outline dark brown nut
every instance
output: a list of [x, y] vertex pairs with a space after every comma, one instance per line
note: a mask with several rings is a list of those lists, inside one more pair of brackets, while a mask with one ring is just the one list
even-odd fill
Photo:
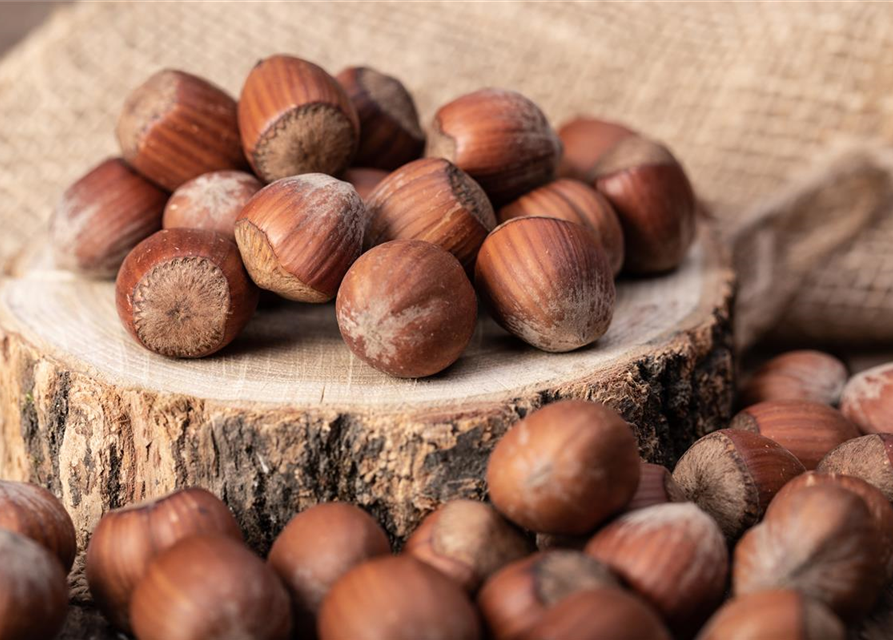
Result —
[[347, 170], [344, 174], [343, 179], [354, 187], [361, 198], [367, 203], [369, 196], [383, 179], [388, 176], [388, 172], [379, 169], [362, 167], [354, 167]]
[[55, 262], [59, 267], [97, 278], [112, 278], [131, 249], [144, 239], [161, 228], [162, 215], [168, 194], [132, 170], [120, 158], [110, 158], [95, 167], [66, 190], [54, 212], [50, 226], [51, 241]]
[[815, 469], [820, 472], [832, 472], [860, 478], [879, 489], [889, 500], [893, 501], [893, 444], [893, 434], [880, 433], [867, 435], [847, 441], [828, 453]]
[[614, 276], [619, 273], [623, 264], [624, 252], [623, 232], [618, 218], [612, 207], [605, 197], [583, 182], [569, 179], [559, 179], [535, 189], [500, 209], [497, 215], [499, 222], [526, 216], [543, 216], [561, 219], [580, 224], [589, 230], [606, 253]]
[[235, 227], [235, 236], [246, 267], [251, 277], [261, 288], [272, 291], [287, 299], [321, 304], [334, 298], [345, 273], [361, 253], [363, 229], [366, 217], [365, 206], [353, 186], [324, 174], [305, 174], [278, 180], [258, 192], [243, 208]]
[[446, 158], [472, 176], [481, 185], [496, 207], [509, 202], [553, 178], [561, 155], [561, 143], [545, 116], [536, 104], [517, 92], [488, 88], [465, 95], [443, 106], [437, 111], [428, 143], [427, 156]]
[[358, 507], [350, 504], [333, 502], [314, 506], [296, 515], [275, 540], [268, 557], [268, 562], [288, 589], [292, 600], [296, 632], [312, 637], [315, 633], [317, 613], [324, 598], [336, 581], [354, 567], [373, 557], [390, 554], [390, 543], [383, 529], [370, 515]]
[[813, 600], [796, 591], [781, 589], [754, 593], [733, 599], [717, 611], [697, 636], [697, 640], [846, 640], [846, 630], [839, 618], [823, 604]]
[[842, 392], [840, 404], [841, 412], [857, 426], [863, 434], [884, 433], [893, 433], [893, 362], [867, 370], [852, 377], [847, 383]]
[[0, 618], [0, 637], [4, 640], [50, 640], [56, 636], [63, 626], [68, 610], [68, 586], [62, 566], [46, 548], [29, 538], [10, 531], [0, 530]]
[[696, 631], [722, 601], [729, 569], [727, 545], [722, 533], [713, 519], [692, 503], [658, 505], [624, 514], [597, 532], [586, 547], [586, 553], [606, 564], [658, 611], [674, 633], [684, 638]]
[[623, 510], [626, 512], [661, 504], [676, 502], [684, 502], [688, 500], [685, 493], [675, 480], [669, 470], [665, 466], [640, 461], [640, 477], [637, 489], [631, 500]]
[[490, 634], [493, 640], [506, 640], [520, 637], [536, 625], [551, 608], [573, 594], [594, 589], [620, 587], [617, 579], [605, 565], [578, 551], [556, 550], [536, 554], [510, 564], [491, 577], [479, 592], [477, 603]]
[[474, 290], [460, 264], [453, 256], [436, 246], [419, 240], [397, 240], [379, 246], [366, 253], [350, 268], [338, 292], [336, 312], [340, 332], [350, 350], [369, 365], [392, 376], [413, 378], [429, 376], [441, 371], [455, 362], [469, 343], [476, 327], [477, 304]]
[[579, 225], [561, 220], [542, 217], [523, 217], [503, 223], [488, 236], [479, 252], [475, 273], [475, 284], [497, 323], [518, 338], [539, 349], [551, 352], [566, 352], [591, 344], [605, 334], [612, 320], [616, 295], [611, 269], [605, 251], [592, 240], [591, 234]]
[[763, 402], [747, 407], [735, 416], [729, 426], [734, 429], [740, 429], [765, 436], [778, 443], [797, 457], [807, 470], [814, 470], [823, 457], [831, 450], [846, 441], [859, 436], [857, 428], [837, 410], [825, 404], [799, 400], [776, 400]]
[[180, 186], [172, 195], [165, 206], [162, 224], [164, 229], [181, 228], [202, 229], [219, 232], [234, 241], [234, 224], [243, 207], [253, 195], [263, 187], [262, 183], [250, 174], [238, 171], [220, 171], [202, 175]]
[[481, 245], [497, 222], [491, 205], [482, 189], [469, 175], [446, 160], [438, 158], [426, 158], [409, 163], [396, 170], [381, 182], [367, 200], [369, 220], [364, 239], [365, 247], [370, 248], [388, 241], [400, 239], [415, 239], [432, 243], [453, 254], [469, 273], [473, 273], [475, 261]]
[[159, 231], [142, 242], [127, 256], [119, 272], [116, 284], [116, 306], [122, 324], [138, 343], [150, 351], [170, 357], [194, 358], [207, 356], [225, 347], [237, 337], [254, 313], [258, 300], [258, 290], [248, 277], [235, 243], [217, 232], [192, 229], [172, 229]]
[[130, 614], [135, 635], [141, 640], [242, 640], [289, 640], [291, 628], [291, 616], [288, 595], [273, 571], [259, 558], [237, 541], [220, 535], [198, 535], [181, 540], [154, 558], [134, 592], [130, 607]]
[[323, 603], [320, 613], [318, 629], [320, 640], [417, 640], [422, 637], [438, 640], [478, 640], [482, 635], [476, 610], [459, 585], [433, 568], [411, 557], [401, 556], [374, 559], [356, 567], [337, 582]]
[[66, 572], [70, 571], [77, 551], [76, 533], [71, 518], [60, 501], [49, 491], [35, 484], [0, 480], [0, 530], [8, 530], [34, 540], [56, 555]]
[[519, 640], [621, 640], [670, 640], [670, 636], [660, 619], [647, 605], [637, 598], [619, 589], [599, 589], [572, 594], [547, 612], [536, 626], [520, 636]]
[[624, 271], [644, 275], [659, 273], [674, 269], [682, 263], [695, 237], [696, 217], [696, 201], [692, 187], [681, 165], [666, 147], [641, 137], [633, 136], [622, 140], [600, 159], [593, 172], [594, 185], [610, 201], [619, 217], [625, 241]]
[[873, 609], [864, 617], [855, 624], [851, 626], [849, 640], [889, 640], [893, 635], [893, 583], [888, 583], [884, 588]]
[[107, 618], [121, 630], [130, 631], [128, 608], [133, 590], [144, 575], [149, 564], [156, 556], [183, 538], [199, 534], [218, 533], [240, 541], [242, 534], [233, 516], [224, 503], [204, 489], [193, 488], [175, 492], [157, 500], [109, 512], [100, 521], [93, 533], [86, 553], [86, 575], [94, 601]]
[[250, 73], [242, 89], [238, 107], [238, 122], [245, 154], [258, 176], [268, 182], [304, 173], [319, 173], [338, 175], [348, 168], [355, 154], [359, 139], [359, 120], [353, 104], [340, 84], [322, 68], [305, 60], [283, 55], [275, 55], [257, 63]]
[[793, 491], [777, 501], [763, 522], [746, 533], [737, 546], [734, 554], [733, 585], [735, 596], [779, 588], [791, 588], [826, 605], [846, 620], [852, 620], [869, 611], [878, 596], [885, 577], [885, 567], [877, 560], [881, 555], [881, 538], [866, 503], [851, 491], [831, 485], [820, 485]]
[[531, 545], [517, 530], [500, 516], [490, 505], [473, 500], [455, 500], [447, 503], [426, 517], [406, 542], [404, 552], [430, 565], [455, 580], [469, 593], [474, 593], [486, 579], [506, 565], [531, 553]]
[[767, 401], [782, 400], [800, 400], [837, 406], [848, 375], [847, 368], [837, 357], [818, 351], [803, 350], [784, 353], [769, 360], [753, 373], [741, 390], [739, 397], [739, 406], [747, 406]]
[[181, 71], [163, 70], [152, 76], [128, 96], [118, 122], [116, 132], [124, 159], [142, 175], [169, 191], [200, 175], [213, 171], [246, 168], [246, 163], [242, 151], [237, 121], [237, 106], [235, 100], [221, 89], [201, 78]]
[[564, 152], [558, 170], [559, 176], [588, 182], [591, 178], [593, 170], [601, 157], [623, 139], [638, 134], [622, 124], [588, 117], [578, 117], [563, 124], [557, 131], [563, 145]]
[[586, 534], [628, 504], [638, 486], [640, 470], [636, 438], [629, 424], [610, 408], [594, 402], [564, 401], [551, 404], [529, 415], [511, 428], [493, 450], [488, 464], [487, 479], [491, 501], [502, 514], [519, 525], [537, 532], [564, 534]]
[[393, 170], [420, 157], [424, 151], [425, 135], [420, 125], [416, 107], [411, 95], [399, 80], [367, 67], [349, 67], [340, 72], [336, 77], [355, 107], [360, 122], [360, 139], [355, 161], [357, 165]]
[[725, 429], [710, 434], [696, 441], [677, 463], [673, 473], [674, 478], [687, 497], [715, 519], [726, 537], [731, 541], [736, 540], [749, 528], [759, 521], [775, 494], [790, 480], [806, 470], [796, 457], [774, 441], [760, 435], [741, 430]]

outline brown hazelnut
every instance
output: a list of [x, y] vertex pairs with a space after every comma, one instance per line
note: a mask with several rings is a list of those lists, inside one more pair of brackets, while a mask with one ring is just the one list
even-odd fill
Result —
[[617, 275], [621, 269], [624, 255], [624, 246], [622, 230], [616, 214], [608, 201], [590, 186], [576, 180], [566, 179], [559, 179], [535, 189], [501, 208], [497, 215], [499, 222], [526, 216], [542, 216], [556, 218], [578, 223], [588, 229], [606, 252], [613, 274]]
[[387, 535], [375, 519], [358, 507], [350, 504], [334, 502], [314, 506], [293, 517], [274, 542], [268, 557], [268, 562], [289, 591], [292, 601], [296, 632], [312, 636], [315, 632], [316, 618], [321, 603], [333, 585], [352, 568], [373, 557], [390, 554], [391, 548]]
[[573, 594], [594, 589], [620, 587], [617, 579], [605, 565], [578, 551], [556, 550], [536, 554], [510, 564], [492, 576], [478, 593], [477, 604], [492, 638], [498, 640], [517, 638], [535, 626], [549, 609]]
[[475, 281], [481, 296], [497, 323], [518, 338], [539, 349], [551, 352], [566, 352], [591, 344], [606, 333], [613, 317], [616, 290], [606, 252], [594, 242], [590, 233], [581, 226], [567, 221], [543, 217], [524, 217], [508, 221], [491, 232], [480, 249], [475, 272]]
[[142, 175], [169, 191], [200, 175], [213, 171], [244, 168], [246, 163], [242, 152], [237, 121], [237, 108], [235, 100], [221, 89], [199, 77], [178, 70], [162, 70], [151, 77], [128, 96], [117, 124], [116, 134], [125, 160]]
[[4, 640], [52, 640], [62, 628], [68, 612], [68, 586], [65, 573], [60, 563], [47, 549], [29, 538], [10, 531], [0, 530], [0, 622], [0, 637]]
[[553, 178], [561, 155], [561, 143], [543, 113], [534, 102], [517, 92], [488, 88], [462, 96], [443, 106], [436, 113], [428, 143], [427, 156], [446, 158], [472, 176], [481, 186], [497, 207], [509, 202]]
[[355, 154], [359, 139], [359, 120], [353, 104], [340, 84], [322, 68], [310, 62], [286, 55], [275, 55], [257, 63], [245, 81], [238, 105], [238, 120], [245, 154], [258, 176], [267, 182], [303, 173], [321, 173], [337, 175], [348, 168]]
[[180, 228], [204, 229], [220, 233], [235, 241], [234, 228], [236, 219], [244, 206], [253, 195], [263, 187], [262, 183], [250, 174], [238, 171], [220, 171], [202, 175], [180, 186], [172, 195], [165, 206], [162, 224], [164, 229]]
[[141, 640], [248, 640], [286, 640], [290, 637], [291, 619], [288, 596], [285, 589], [272, 570], [240, 542], [224, 536], [202, 534], [181, 540], [158, 555], [151, 563], [133, 593], [130, 610], [134, 633]]
[[491, 205], [484, 192], [470, 176], [446, 160], [438, 158], [426, 158], [409, 163], [396, 170], [382, 181], [367, 200], [369, 221], [363, 243], [368, 248], [388, 241], [400, 239], [416, 239], [432, 243], [453, 254], [468, 272], [472, 274], [478, 252], [487, 235], [496, 225], [496, 219]]
[[628, 137], [638, 135], [636, 132], [619, 123], [588, 117], [577, 117], [563, 124], [557, 131], [563, 146], [563, 153], [558, 170], [559, 176], [588, 182], [599, 159], [619, 142]]
[[393, 170], [421, 156], [425, 145], [425, 135], [421, 128], [415, 104], [411, 95], [399, 80], [367, 67], [349, 67], [340, 72], [336, 77], [355, 107], [360, 122], [360, 138], [355, 160], [357, 165]]
[[733, 587], [736, 596], [778, 588], [791, 588], [826, 605], [847, 621], [871, 610], [885, 578], [885, 567], [877, 560], [881, 555], [881, 538], [868, 508], [862, 499], [850, 491], [829, 484], [803, 488], [789, 493], [773, 504], [773, 509], [762, 522], [746, 533], [734, 550]]
[[772, 400], [799, 400], [834, 405], [838, 403], [848, 375], [846, 366], [836, 357], [819, 351], [803, 350], [784, 353], [767, 361], [753, 373], [741, 390], [739, 397], [739, 405], [746, 406]]
[[863, 434], [882, 433], [893, 433], [893, 363], [888, 363], [862, 372], [852, 377], [846, 384], [842, 392], [840, 403], [841, 412], [854, 423]]
[[353, 167], [344, 172], [343, 179], [354, 187], [358, 194], [367, 203], [369, 196], [383, 179], [388, 176], [388, 172], [380, 169], [361, 167]]
[[724, 594], [729, 567], [726, 542], [716, 522], [692, 503], [656, 505], [622, 515], [597, 532], [587, 545], [585, 552], [606, 564], [659, 612], [674, 633], [684, 636], [694, 632], [720, 603]]
[[684, 259], [695, 237], [696, 201], [692, 187], [682, 167], [666, 147], [640, 136], [632, 136], [622, 140], [600, 159], [593, 171], [593, 180], [596, 187], [610, 201], [619, 217], [625, 242], [624, 271], [644, 275], [664, 272], [676, 268]]
[[846, 640], [845, 626], [836, 615], [820, 602], [811, 599], [796, 591], [780, 589], [755, 593], [735, 598], [718, 610], [697, 636], [697, 640]]
[[320, 303], [331, 300], [336, 294], [342, 279], [350, 266], [361, 253], [363, 228], [366, 216], [364, 203], [350, 184], [322, 174], [306, 174], [277, 180], [260, 191], [244, 206], [235, 226], [235, 237], [250, 276], [261, 288], [272, 291], [287, 299], [305, 302]]
[[119, 316], [124, 326], [137, 342], [150, 351], [171, 357], [195, 358], [209, 355], [228, 345], [244, 328], [257, 306], [258, 290], [248, 277], [235, 243], [216, 232], [193, 229], [172, 229], [159, 231], [142, 242], [127, 256], [118, 275], [116, 286], [116, 303]]
[[241, 532], [233, 516], [224, 503], [204, 489], [191, 488], [178, 491], [156, 500], [112, 511], [103, 516], [93, 533], [86, 553], [86, 575], [93, 599], [99, 608], [113, 624], [125, 631], [129, 630], [128, 608], [132, 593], [152, 559], [181, 539], [198, 534], [219, 533], [241, 541]]
[[647, 605], [637, 598], [619, 589], [606, 588], [586, 591], [572, 594], [547, 611], [537, 625], [520, 636], [519, 640], [622, 640], [670, 640], [670, 636], [660, 619]]
[[162, 215], [168, 194], [132, 170], [120, 158], [110, 158], [95, 167], [66, 190], [54, 212], [50, 225], [51, 241], [55, 262], [59, 267], [93, 277], [102, 278], [114, 277], [128, 252], [141, 241], [161, 228]]
[[60, 501], [49, 491], [35, 484], [0, 480], [0, 529], [11, 531], [34, 540], [56, 555], [66, 572], [70, 571], [77, 551], [76, 534], [72, 520]]
[[487, 578], [504, 566], [529, 554], [531, 550], [529, 542], [488, 504], [470, 500], [455, 500], [445, 504], [425, 518], [406, 542], [404, 552], [432, 566], [455, 580], [468, 592], [474, 593]]
[[477, 304], [474, 291], [460, 264], [453, 256], [437, 246], [418, 240], [397, 240], [380, 245], [366, 253], [350, 268], [338, 292], [336, 312], [340, 332], [350, 350], [369, 365], [392, 376], [413, 378], [429, 376], [441, 371], [456, 361], [469, 343], [476, 327]]
[[893, 465], [893, 434], [880, 433], [867, 435], [847, 441], [829, 452], [815, 469], [821, 472], [834, 472], [863, 479], [880, 490], [889, 500], [893, 502]]
[[318, 633], [321, 640], [417, 640], [422, 637], [438, 640], [478, 640], [481, 636], [480, 624], [475, 609], [459, 585], [428, 565], [408, 556], [373, 559], [356, 567], [337, 582], [323, 602], [319, 618]]
[[727, 538], [734, 541], [746, 530], [758, 522], [776, 493], [790, 480], [806, 470], [794, 455], [769, 438], [743, 430], [725, 429], [710, 434], [696, 441], [680, 459], [673, 472], [674, 478], [687, 497], [714, 518]]
[[583, 534], [591, 531], [608, 517], [622, 509], [632, 498], [638, 485], [640, 471], [637, 441], [631, 427], [615, 411], [599, 403], [578, 401], [563, 401], [545, 406], [514, 425], [503, 437], [491, 454], [487, 471], [490, 499], [500, 512], [515, 523], [537, 532], [565, 534]]
[[640, 464], [640, 478], [636, 492], [624, 508], [625, 512], [671, 502], [684, 502], [688, 500], [685, 493], [675, 480], [669, 470], [664, 466], [643, 461]]
[[860, 436], [857, 428], [837, 410], [825, 404], [799, 400], [777, 400], [763, 402], [747, 407], [735, 416], [729, 426], [733, 429], [740, 429], [765, 436], [778, 443], [797, 457], [807, 470], [813, 470], [828, 452], [845, 441]]

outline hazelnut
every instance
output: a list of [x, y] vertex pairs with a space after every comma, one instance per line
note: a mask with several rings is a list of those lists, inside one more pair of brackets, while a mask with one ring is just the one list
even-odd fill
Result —
[[684, 502], [688, 499], [685, 493], [675, 480], [669, 470], [661, 465], [649, 463], [642, 460], [640, 464], [640, 479], [635, 493], [624, 509], [625, 512], [671, 502]]
[[350, 504], [335, 502], [315, 505], [293, 517], [274, 542], [268, 557], [268, 562], [287, 588], [292, 600], [296, 631], [312, 636], [315, 632], [316, 616], [324, 598], [336, 581], [354, 567], [373, 557], [390, 554], [391, 548], [387, 536], [379, 524], [367, 513], [358, 507]]
[[542, 216], [556, 218], [578, 223], [587, 228], [606, 252], [613, 274], [617, 275], [622, 268], [624, 249], [622, 229], [616, 214], [608, 201], [599, 193], [584, 183], [569, 179], [559, 179], [537, 188], [501, 208], [497, 215], [499, 222], [526, 216]]
[[408, 556], [373, 559], [354, 568], [336, 583], [323, 602], [320, 612], [318, 630], [320, 640], [417, 640], [422, 637], [438, 640], [478, 640], [481, 636], [480, 624], [475, 609], [459, 585], [430, 566]]
[[853, 492], [828, 484], [803, 488], [789, 493], [774, 503], [771, 511], [763, 521], [745, 534], [734, 550], [733, 588], [736, 596], [778, 588], [791, 588], [826, 605], [847, 621], [869, 611], [879, 593], [885, 577], [885, 567], [877, 560], [881, 555], [881, 538], [870, 512], [864, 501]]
[[838, 358], [819, 351], [803, 350], [784, 353], [769, 360], [753, 373], [739, 394], [739, 405], [744, 406], [772, 400], [799, 400], [834, 405], [838, 403], [848, 374], [846, 366]]
[[863, 479], [880, 490], [888, 500], [893, 501], [893, 468], [890, 463], [893, 458], [893, 434], [880, 433], [867, 435], [847, 441], [829, 452], [816, 467], [817, 472], [834, 472]]
[[807, 470], [813, 470], [825, 455], [837, 446], [850, 439], [858, 437], [859, 433], [855, 426], [837, 410], [825, 404], [800, 400], [777, 400], [762, 402], [746, 408], [735, 416], [729, 426], [734, 429], [740, 429], [765, 436], [778, 443], [796, 456]]
[[582, 534], [592, 531], [596, 526], [628, 504], [638, 486], [640, 470], [636, 438], [629, 424], [610, 408], [594, 402], [564, 401], [545, 406], [514, 425], [503, 437], [490, 456], [487, 472], [490, 498], [497, 509], [515, 523], [537, 532], [564, 534]]
[[425, 518], [406, 542], [404, 552], [432, 566], [455, 580], [468, 592], [474, 593], [486, 579], [504, 566], [529, 554], [531, 550], [528, 541], [489, 505], [471, 500], [455, 500], [445, 504]]
[[358, 194], [364, 202], [367, 202], [370, 195], [381, 181], [388, 176], [388, 172], [379, 169], [360, 167], [353, 167], [344, 172], [343, 179], [354, 187]]
[[558, 176], [589, 182], [592, 172], [599, 159], [619, 142], [628, 137], [637, 135], [636, 132], [619, 123], [588, 117], [577, 117], [563, 124], [558, 130], [558, 135], [563, 145], [563, 153], [558, 170]]
[[794, 455], [769, 438], [742, 430], [724, 429], [705, 436], [694, 443], [678, 462], [673, 473], [674, 478], [687, 497], [714, 518], [727, 538], [734, 541], [746, 530], [758, 522], [776, 493], [790, 480], [806, 470]]
[[453, 256], [436, 246], [419, 240], [397, 240], [380, 245], [366, 253], [350, 268], [338, 292], [336, 312], [339, 329], [348, 347], [354, 354], [374, 368], [396, 377], [425, 377], [440, 372], [455, 362], [469, 343], [476, 326], [477, 305], [474, 290], [460, 264]]
[[161, 228], [162, 215], [168, 194], [132, 170], [120, 158], [110, 158], [95, 167], [66, 190], [54, 212], [50, 225], [51, 241], [55, 262], [59, 267], [93, 277], [102, 278], [113, 278], [128, 252], [142, 240]]
[[695, 221], [696, 201], [692, 187], [682, 167], [666, 147], [640, 136], [632, 136], [622, 140], [600, 159], [592, 172], [595, 187], [610, 201], [619, 217], [625, 243], [624, 269], [630, 273], [648, 275], [675, 269], [684, 259], [695, 237]]
[[275, 55], [257, 63], [250, 73], [243, 86], [238, 106], [238, 120], [245, 154], [258, 176], [267, 182], [303, 173], [322, 173], [336, 175], [348, 168], [355, 154], [359, 139], [359, 120], [353, 104], [340, 84], [322, 68], [310, 62], [286, 55]]
[[48, 550], [29, 538], [10, 531], [0, 530], [0, 622], [0, 637], [4, 640], [52, 640], [62, 628], [68, 612], [68, 584], [62, 566]]
[[863, 434], [882, 433], [893, 433], [893, 363], [888, 363], [862, 372], [852, 377], [846, 384], [842, 392], [840, 403], [841, 412], [854, 423]]
[[171, 357], [195, 358], [212, 354], [229, 344], [242, 330], [254, 312], [258, 301], [258, 291], [246, 274], [236, 244], [217, 232], [193, 229], [173, 229], [159, 231], [142, 242], [127, 256], [118, 275], [116, 286], [116, 301], [118, 314], [124, 326], [137, 342], [150, 351]]
[[[50, 492], [42, 487], [28, 483], [0, 480], [0, 529], [8, 530], [34, 540], [56, 555], [66, 572], [71, 570], [77, 550], [76, 534], [72, 520], [60, 501]], [[0, 638], [6, 638], [1, 633]]]
[[718, 610], [697, 636], [697, 640], [846, 640], [846, 630], [839, 618], [824, 605], [805, 596], [797, 591], [781, 589], [755, 593], [735, 598]]
[[590, 233], [579, 225], [565, 221], [543, 217], [523, 217], [503, 223], [489, 235], [480, 249], [476, 266], [475, 281], [481, 295], [497, 323], [515, 336], [541, 350], [552, 352], [567, 352], [595, 342], [607, 331], [613, 317], [615, 298], [615, 288], [606, 252], [594, 242]]
[[446, 158], [473, 177], [497, 206], [507, 203], [553, 178], [561, 155], [561, 143], [543, 113], [534, 102], [517, 92], [488, 88], [465, 95], [441, 107], [436, 113], [428, 143], [427, 156]]
[[578, 551], [556, 550], [536, 554], [510, 564], [491, 577], [479, 592], [477, 604], [493, 640], [517, 638], [535, 626], [549, 609], [573, 594], [594, 589], [620, 587], [617, 579], [605, 565]]
[[352, 185], [323, 174], [306, 174], [281, 179], [262, 189], [244, 207], [235, 225], [235, 236], [247, 269], [252, 278], [261, 288], [272, 291], [287, 299], [305, 302], [321, 303], [332, 299], [349, 267], [361, 253], [365, 206]]
[[135, 635], [141, 640], [243, 640], [286, 640], [290, 637], [291, 617], [287, 592], [273, 571], [259, 558], [237, 541], [225, 536], [204, 534], [183, 539], [158, 555], [151, 563], [134, 591], [130, 607], [130, 614]]
[[112, 511], [103, 516], [93, 533], [86, 554], [86, 575], [92, 596], [98, 607], [114, 625], [125, 631], [129, 630], [128, 608], [132, 593], [153, 558], [183, 538], [203, 533], [219, 533], [241, 541], [242, 535], [234, 517], [223, 502], [203, 489], [191, 488], [178, 491], [156, 500]]
[[637, 598], [619, 589], [606, 588], [580, 592], [569, 596], [545, 613], [537, 625], [519, 637], [519, 640], [616, 640], [670, 640], [670, 636], [660, 619], [647, 605]]
[[597, 532], [587, 545], [585, 552], [606, 564], [637, 593], [654, 606], [675, 633], [684, 636], [696, 630], [722, 601], [729, 569], [726, 541], [715, 521], [692, 503], [656, 505], [624, 514]]
[[234, 228], [236, 219], [246, 203], [264, 185], [251, 174], [238, 171], [220, 171], [202, 175], [180, 186], [172, 195], [165, 206], [162, 224], [164, 229], [181, 228], [203, 229], [218, 232], [235, 241]]
[[368, 248], [388, 241], [400, 239], [415, 239], [430, 242], [453, 254], [469, 273], [473, 273], [474, 265], [480, 247], [489, 233], [496, 225], [496, 218], [490, 203], [483, 191], [469, 175], [449, 162], [439, 158], [427, 158], [412, 162], [396, 170], [382, 181], [367, 200], [369, 220], [363, 244]]
[[420, 125], [416, 107], [411, 95], [399, 80], [367, 67], [350, 67], [341, 71], [336, 78], [346, 92], [357, 112], [360, 125], [359, 145], [354, 164], [388, 170], [393, 170], [421, 156], [425, 145], [425, 135]]
[[241, 148], [237, 119], [237, 108], [235, 100], [221, 89], [199, 77], [178, 70], [162, 70], [151, 77], [128, 96], [117, 124], [116, 134], [125, 160], [142, 175], [171, 192], [189, 180], [212, 171], [244, 168], [246, 164]]

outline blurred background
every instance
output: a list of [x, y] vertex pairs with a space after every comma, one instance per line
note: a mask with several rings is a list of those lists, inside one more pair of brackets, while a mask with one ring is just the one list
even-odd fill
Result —
[[30, 31], [42, 22], [60, 5], [65, 3], [57, 2], [1, 2], [0, 7], [0, 56]]

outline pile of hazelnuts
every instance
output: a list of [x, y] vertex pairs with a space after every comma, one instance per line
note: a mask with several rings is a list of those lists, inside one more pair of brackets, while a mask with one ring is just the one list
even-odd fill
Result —
[[616, 274], [650, 275], [673, 270], [683, 259], [695, 236], [695, 195], [682, 167], [666, 147], [617, 124], [589, 118], [574, 119], [556, 133], [539, 107], [519, 92], [487, 88], [459, 97], [438, 110], [427, 136], [422, 129], [413, 99], [399, 80], [365, 67], [350, 67], [333, 77], [313, 62], [277, 54], [258, 63], [247, 76], [238, 101], [204, 79], [171, 69], [155, 74], [128, 96], [116, 128], [122, 156], [106, 160], [67, 189], [52, 219], [51, 234], [57, 265], [90, 277], [117, 277], [117, 309], [123, 324], [139, 345], [167, 357], [204, 357], [225, 347], [241, 332], [258, 306], [259, 288], [300, 303], [325, 303], [336, 297], [335, 313], [342, 336], [352, 352], [370, 365], [395, 377], [423, 377], [439, 373], [458, 359], [475, 331], [479, 295], [498, 324], [535, 348], [562, 353], [592, 344], [606, 332], [613, 317]]

